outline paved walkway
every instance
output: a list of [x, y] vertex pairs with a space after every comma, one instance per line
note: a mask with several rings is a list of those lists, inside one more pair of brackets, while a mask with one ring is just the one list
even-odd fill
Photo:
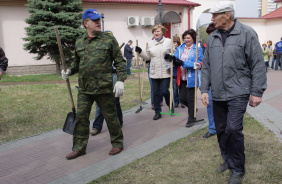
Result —
[[[136, 115], [135, 112], [139, 106], [124, 112], [124, 125], [123, 130], [125, 139], [124, 144], [125, 149], [120, 154], [113, 156], [107, 155], [111, 148], [109, 134], [105, 125], [102, 133], [96, 136], [90, 137], [87, 149], [87, 154], [74, 160], [66, 160], [65, 157], [71, 150], [72, 144], [72, 136], [65, 133], [60, 129], [51, 131], [31, 137], [0, 144], [0, 184], [16, 184], [20, 183], [37, 184], [52, 183], [56, 184], [71, 183], [87, 183], [129, 163], [135, 160], [143, 157], [173, 142], [207, 126], [207, 121], [189, 128], [184, 127], [187, 120], [187, 108], [175, 108], [176, 113], [182, 114], [182, 116], [176, 116], [164, 115], [160, 120], [154, 121], [152, 119], [154, 112], [148, 103], [143, 110]], [[255, 108], [248, 108], [247, 112], [266, 127], [270, 129], [277, 136], [278, 140], [282, 142], [282, 107], [280, 104], [282, 97], [282, 71], [277, 71], [269, 70], [268, 74], [268, 88], [263, 98], [263, 103], [259, 106]], [[199, 110], [197, 116], [198, 119], [207, 118], [206, 109], [200, 101], [200, 95], [198, 92], [198, 102], [197, 106]], [[168, 107], [163, 107], [163, 112], [168, 111]]]

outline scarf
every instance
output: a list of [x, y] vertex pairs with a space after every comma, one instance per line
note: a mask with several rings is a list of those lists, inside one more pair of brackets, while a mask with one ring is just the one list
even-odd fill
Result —
[[161, 37], [157, 39], [156, 38], [154, 39], [158, 42], [163, 38], [163, 34]]

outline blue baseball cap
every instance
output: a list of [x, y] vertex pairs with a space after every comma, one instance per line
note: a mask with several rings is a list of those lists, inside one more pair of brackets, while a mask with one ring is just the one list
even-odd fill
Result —
[[104, 16], [99, 15], [96, 9], [88, 9], [86, 10], [85, 10], [83, 14], [82, 19], [84, 19], [88, 18], [94, 20], [99, 19], [99, 18]]

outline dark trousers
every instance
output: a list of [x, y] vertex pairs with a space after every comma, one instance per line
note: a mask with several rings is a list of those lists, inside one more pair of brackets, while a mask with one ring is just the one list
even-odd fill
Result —
[[153, 89], [154, 107], [155, 113], [160, 113], [162, 111], [161, 108], [160, 104], [161, 102], [161, 92], [165, 100], [167, 105], [169, 106], [170, 100], [170, 95], [169, 88], [170, 78], [156, 79], [151, 78], [152, 82]]
[[194, 114], [194, 104], [195, 90], [194, 86], [193, 88], [187, 88], [187, 81], [185, 81], [181, 80], [180, 83], [179, 89], [180, 101], [182, 101], [184, 105], [188, 108], [188, 121], [192, 121], [193, 122], [195, 121]]
[[245, 165], [244, 142], [244, 134], [242, 133], [243, 127], [243, 117], [246, 111], [246, 108], [248, 103], [249, 97], [240, 97], [227, 101], [213, 101], [213, 108], [214, 118], [217, 135], [219, 145], [222, 157], [228, 164], [230, 169], [235, 171], [243, 175], [245, 174]]
[[282, 52], [277, 52], [276, 55], [276, 61], [275, 66], [275, 70], [278, 70], [278, 67], [279, 65], [281, 70], [282, 58]]
[[[100, 108], [96, 102], [96, 106], [95, 119], [93, 123], [93, 128], [95, 128], [101, 131], [103, 126], [103, 122], [105, 118], [104, 117], [102, 113]], [[123, 126], [123, 116], [120, 104], [120, 98], [118, 97], [116, 98], [115, 99], [116, 109], [118, 118], [121, 126]]]

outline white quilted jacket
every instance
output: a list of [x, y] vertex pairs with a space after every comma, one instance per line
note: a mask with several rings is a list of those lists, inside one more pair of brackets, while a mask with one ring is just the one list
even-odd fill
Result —
[[158, 42], [156, 40], [152, 40], [148, 42], [148, 48], [146, 53], [144, 50], [140, 53], [140, 57], [141, 57], [146, 60], [151, 60], [150, 65], [150, 78], [156, 79], [169, 78], [170, 76], [170, 69], [171, 63], [167, 60], [164, 59], [165, 55], [170, 53], [171, 47], [171, 39], [170, 39], [163, 37], [163, 39]]

